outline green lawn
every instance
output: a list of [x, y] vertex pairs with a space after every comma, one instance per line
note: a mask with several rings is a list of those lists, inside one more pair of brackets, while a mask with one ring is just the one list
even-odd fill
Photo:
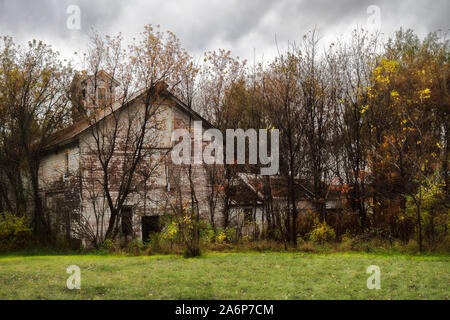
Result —
[[[449, 299], [450, 284], [449, 269], [450, 256], [414, 256], [363, 254], [331, 254], [327, 255], [296, 253], [210, 253], [202, 257], [188, 260], [178, 256], [141, 256], [137, 257], [90, 255], [40, 256], [0, 256], [0, 299]], [[366, 284], [367, 279], [366, 268], [370, 265], [378, 265], [381, 269], [381, 290], [368, 290]], [[69, 290], [66, 286], [66, 280], [69, 276], [65, 268], [70, 265], [78, 265], [81, 269], [81, 290]]]

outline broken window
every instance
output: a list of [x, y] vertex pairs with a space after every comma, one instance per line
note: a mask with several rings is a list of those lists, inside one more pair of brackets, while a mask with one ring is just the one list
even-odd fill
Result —
[[253, 222], [255, 221], [255, 217], [253, 213], [253, 210], [251, 209], [245, 209], [244, 212], [244, 222]]

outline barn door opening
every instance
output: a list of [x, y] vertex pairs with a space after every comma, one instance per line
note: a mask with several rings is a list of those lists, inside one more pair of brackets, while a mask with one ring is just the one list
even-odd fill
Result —
[[145, 243], [146, 242], [148, 241], [151, 234], [160, 232], [161, 230], [160, 221], [160, 217], [158, 216], [145, 216], [143, 217], [142, 218], [142, 239]]

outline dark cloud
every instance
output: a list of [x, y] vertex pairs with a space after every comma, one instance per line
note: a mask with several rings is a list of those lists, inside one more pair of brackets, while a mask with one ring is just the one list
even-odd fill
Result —
[[[116, 33], [120, 31], [126, 36], [134, 36], [143, 30], [145, 24], [160, 24], [162, 28], [174, 31], [180, 38], [184, 46], [194, 54], [199, 55], [204, 51], [222, 47], [230, 49], [238, 55], [248, 57], [253, 54], [253, 48], [267, 56], [273, 55], [275, 51], [275, 34], [280, 45], [290, 40], [295, 40], [314, 27], [318, 28], [325, 41], [331, 41], [338, 36], [347, 34], [356, 26], [364, 27], [368, 17], [367, 7], [374, 4], [381, 9], [381, 31], [388, 35], [400, 27], [413, 28], [422, 36], [437, 29], [447, 31], [449, 27], [447, 15], [450, 9], [448, 0], [418, 1], [366, 0], [360, 1], [346, 0], [334, 1], [316, 0], [312, 1], [290, 0], [230, 0], [226, 1], [220, 0], [201, 1], [197, 0], [154, 0], [150, 1], [140, 0], [129, 1], [109, 0], [24, 0], [20, 1], [0, 0], [0, 34], [9, 34], [23, 42], [32, 38], [40, 38], [52, 44], [68, 56], [75, 50], [80, 50], [86, 45], [88, 32], [93, 28], [105, 33]], [[81, 31], [68, 30], [65, 23], [69, 15], [66, 11], [70, 4], [78, 5], [81, 10]]]

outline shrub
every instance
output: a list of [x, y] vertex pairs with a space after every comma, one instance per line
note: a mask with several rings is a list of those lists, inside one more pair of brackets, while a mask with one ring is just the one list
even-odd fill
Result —
[[118, 250], [120, 246], [113, 240], [111, 239], [108, 239], [104, 240], [102, 244], [101, 244], [99, 249], [102, 251], [110, 252], [114, 252]]
[[236, 232], [235, 228], [229, 227], [228, 227], [224, 230], [225, 234], [227, 243], [231, 243], [235, 241], [236, 239]]
[[215, 242], [220, 244], [227, 243], [229, 244], [235, 242], [235, 240], [237, 240], [235, 236], [236, 235], [236, 231], [235, 229], [231, 227], [228, 227], [224, 229], [220, 228], [217, 229], [217, 233], [215, 236]]
[[202, 221], [200, 225], [199, 231], [200, 233], [200, 238], [203, 243], [209, 244], [214, 242], [216, 237], [216, 234], [214, 230], [210, 224]]
[[148, 244], [151, 254], [152, 253], [160, 252], [162, 248], [161, 243], [162, 238], [163, 236], [161, 234], [157, 233], [153, 233], [149, 235]]
[[[171, 243], [177, 242], [181, 241], [181, 234], [179, 231], [179, 227], [176, 221], [168, 221], [163, 227], [160, 236], [160, 238], [168, 241]], [[155, 236], [151, 235], [150, 238], [151, 238]]]
[[315, 211], [311, 210], [306, 210], [308, 211], [304, 214], [300, 214], [297, 219], [297, 232], [301, 237], [306, 238], [314, 228], [315, 224], [316, 224], [318, 215]]
[[224, 231], [220, 231], [220, 233], [219, 231], [216, 237], [216, 242], [219, 243], [225, 243], [225, 242], [227, 238], [227, 237]]
[[316, 249], [313, 242], [309, 241], [305, 242], [302, 242], [299, 246], [299, 250], [305, 252], [313, 253], [316, 252]]
[[136, 255], [140, 255], [142, 250], [144, 247], [144, 246], [143, 242], [139, 239], [134, 239], [128, 243], [127, 247], [127, 251], [128, 253]]
[[28, 222], [26, 216], [19, 216], [15, 214], [8, 212], [0, 213], [0, 251], [7, 251], [24, 248], [28, 245], [31, 239], [31, 228], [29, 228]]
[[358, 242], [368, 242], [374, 240], [376, 240], [381, 243], [387, 242], [392, 245], [394, 239], [391, 232], [385, 228], [374, 228], [370, 230], [365, 230], [365, 232], [355, 237], [355, 241]]
[[335, 237], [335, 233], [333, 229], [325, 222], [321, 223], [322, 222], [316, 222], [313, 229], [310, 233], [310, 240], [316, 242], [322, 243], [331, 241], [336, 238]]

